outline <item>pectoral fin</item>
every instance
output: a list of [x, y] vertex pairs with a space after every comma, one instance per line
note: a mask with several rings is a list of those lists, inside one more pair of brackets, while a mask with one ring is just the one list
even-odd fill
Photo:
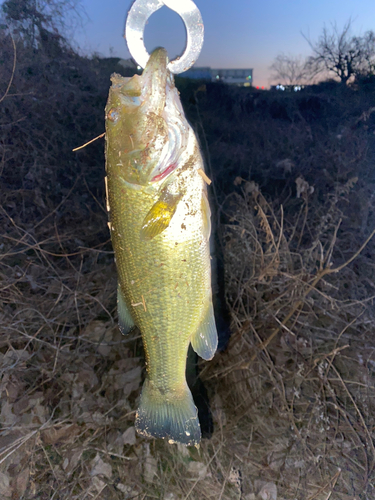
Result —
[[118, 284], [117, 296], [118, 318], [119, 324], [119, 328], [122, 334], [126, 334], [130, 332], [131, 329], [135, 326], [134, 322], [126, 305], [122, 292], [120, 284]]
[[164, 192], [156, 203], [152, 207], [144, 219], [141, 230], [141, 235], [143, 239], [150, 240], [164, 231], [168, 227], [173, 216], [177, 208], [178, 203], [183, 195], [181, 194], [174, 195], [167, 192]]
[[207, 311], [196, 332], [191, 339], [191, 343], [194, 350], [199, 356], [206, 360], [212, 359], [216, 351], [218, 342], [217, 332], [216, 327], [212, 303], [210, 300], [210, 304]]

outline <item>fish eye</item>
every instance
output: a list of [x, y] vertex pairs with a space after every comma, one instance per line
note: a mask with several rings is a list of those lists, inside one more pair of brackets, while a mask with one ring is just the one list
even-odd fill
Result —
[[119, 113], [115, 108], [111, 108], [108, 113], [106, 118], [111, 121], [115, 123], [116, 123], [119, 117]]

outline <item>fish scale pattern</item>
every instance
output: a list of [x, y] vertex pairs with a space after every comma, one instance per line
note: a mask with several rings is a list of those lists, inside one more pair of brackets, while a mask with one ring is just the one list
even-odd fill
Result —
[[[192, 334], [196, 332], [209, 297], [210, 287], [209, 248], [202, 235], [202, 221], [198, 214], [193, 215], [194, 221], [189, 222], [189, 239], [181, 242], [175, 223], [151, 241], [144, 241], [141, 236], [141, 229], [144, 218], [156, 199], [151, 195], [142, 196], [139, 191], [131, 191], [119, 200], [112, 201], [110, 195], [112, 238], [116, 253], [116, 262], [119, 274], [120, 283], [126, 302], [137, 325], [142, 331], [146, 355], [148, 376], [165, 390], [185, 384], [185, 371], [186, 355]], [[163, 359], [163, 364], [152, 361]]]

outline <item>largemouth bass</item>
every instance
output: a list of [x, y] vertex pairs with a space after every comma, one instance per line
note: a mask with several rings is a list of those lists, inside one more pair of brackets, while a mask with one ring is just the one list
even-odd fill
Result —
[[212, 359], [217, 347], [217, 336], [212, 303], [209, 239], [211, 229], [210, 214], [203, 163], [196, 138], [185, 117], [173, 76], [167, 68], [168, 60], [166, 51], [160, 47], [153, 52], [142, 74], [127, 78], [114, 74], [106, 108], [106, 164], [107, 208], [109, 212], [109, 224], [119, 278], [118, 293], [118, 312], [120, 329], [125, 334], [135, 325], [140, 329], [145, 350], [147, 375], [143, 386], [135, 424], [138, 433], [188, 445], [198, 445], [201, 434], [196, 408], [185, 378], [187, 353], [190, 342], [199, 356], [207, 360]]

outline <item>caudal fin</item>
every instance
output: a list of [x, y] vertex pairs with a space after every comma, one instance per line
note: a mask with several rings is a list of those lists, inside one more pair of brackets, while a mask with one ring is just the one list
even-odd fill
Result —
[[190, 390], [186, 383], [183, 391], [173, 391], [163, 394], [150, 380], [146, 379], [142, 391], [140, 403], [136, 416], [135, 426], [138, 433], [144, 436], [166, 439], [172, 443], [179, 443], [190, 446], [199, 444], [201, 437], [201, 432], [197, 412]]

